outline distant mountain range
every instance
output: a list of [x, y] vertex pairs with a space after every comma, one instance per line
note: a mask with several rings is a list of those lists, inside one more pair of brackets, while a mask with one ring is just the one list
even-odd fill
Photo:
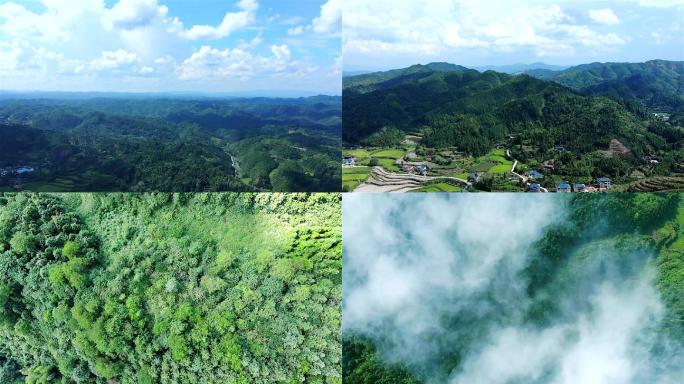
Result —
[[491, 65], [485, 66], [473, 67], [471, 68], [482, 72], [484, 71], [491, 70], [504, 73], [512, 74], [516, 74], [523, 73], [535, 70], [561, 71], [570, 67], [570, 66], [553, 65], [537, 62], [538, 63], [527, 64], [523, 64], [503, 65], [499, 66]]

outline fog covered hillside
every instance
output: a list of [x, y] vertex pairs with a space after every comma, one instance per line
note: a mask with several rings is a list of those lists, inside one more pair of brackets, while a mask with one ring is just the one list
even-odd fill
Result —
[[520, 194], [472, 195], [389, 195], [362, 196], [345, 195], [343, 205], [344, 270], [343, 277], [343, 375], [345, 383], [492, 383], [616, 384], [675, 383], [684, 376], [684, 259], [684, 200], [678, 195], [631, 194], [568, 196], [558, 195], [532, 196]]

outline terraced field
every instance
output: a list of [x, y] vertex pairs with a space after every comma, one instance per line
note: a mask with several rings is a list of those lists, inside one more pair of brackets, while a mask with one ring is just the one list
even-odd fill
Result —
[[673, 192], [684, 191], [684, 177], [659, 176], [644, 179], [630, 184], [627, 188], [627, 192]]

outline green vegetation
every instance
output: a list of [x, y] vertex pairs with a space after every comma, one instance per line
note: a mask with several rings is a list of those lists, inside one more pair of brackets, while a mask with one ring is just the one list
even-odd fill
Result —
[[0, 204], [0, 383], [301, 383], [341, 384], [341, 347], [339, 337], [341, 318], [341, 219], [339, 194], [201, 194], [1, 194]]
[[[492, 71], [480, 72], [441, 63], [345, 78], [343, 94], [343, 140], [346, 145], [362, 145], [375, 148], [397, 148], [396, 131], [407, 133], [418, 131], [421, 139], [414, 151], [419, 155], [454, 150], [466, 158], [476, 158], [486, 155], [496, 148], [509, 148], [512, 157], [550, 176], [541, 184], [549, 188], [562, 181], [589, 183], [599, 177], [610, 176], [615, 184], [626, 185], [641, 179], [664, 176], [682, 176], [684, 168], [684, 62], [651, 61], [639, 64], [592, 64], [574, 67], [561, 72], [533, 71], [528, 75], [509, 75]], [[485, 167], [471, 167], [458, 171], [474, 171], [501, 174], [508, 172], [502, 161]], [[451, 160], [433, 156], [432, 163], [441, 166], [448, 165]], [[666, 120], [661, 112], [668, 112]]]
[[410, 192], [458, 192], [462, 190], [462, 188], [443, 182], [438, 182], [436, 183], [430, 183], [423, 187]]
[[356, 167], [352, 168], [343, 168], [342, 175], [343, 191], [351, 191], [360, 183], [364, 182], [368, 177], [371, 171], [371, 167]]
[[0, 176], [0, 185], [18, 190], [45, 191], [256, 191], [337, 191], [340, 187], [340, 97], [319, 96], [299, 99], [163, 99], [159, 98], [33, 99], [0, 99], [0, 168], [31, 165], [36, 171], [20, 175], [12, 172]]

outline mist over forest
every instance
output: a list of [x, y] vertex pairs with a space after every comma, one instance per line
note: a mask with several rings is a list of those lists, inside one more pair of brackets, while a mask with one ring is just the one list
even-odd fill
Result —
[[684, 217], [684, 206], [679, 195], [630, 194], [565, 197], [554, 195], [532, 197], [520, 194], [500, 194], [489, 196], [439, 194], [435, 196], [415, 195], [344, 196], [343, 213], [344, 260], [343, 285], [343, 376], [346, 383], [637, 383], [676, 383], [684, 375], [683, 346], [684, 336], [684, 289], [681, 224]]

